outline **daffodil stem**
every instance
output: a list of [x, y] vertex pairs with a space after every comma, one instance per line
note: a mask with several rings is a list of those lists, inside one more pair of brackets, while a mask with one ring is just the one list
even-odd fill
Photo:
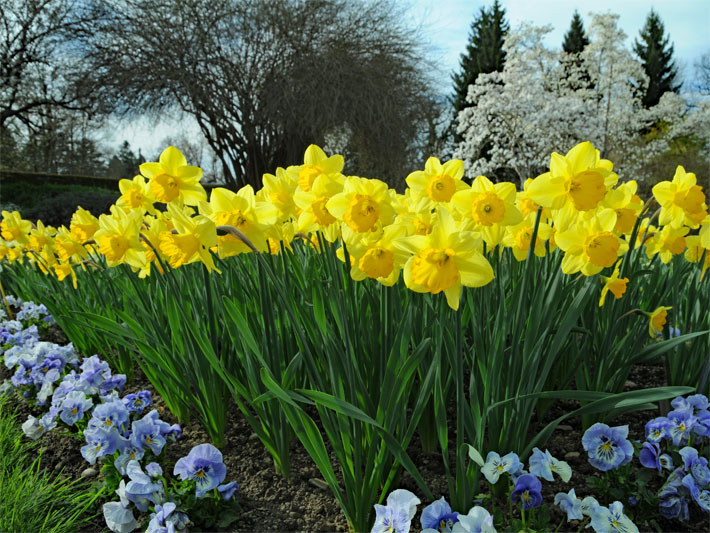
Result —
[[210, 330], [210, 339], [217, 349], [215, 341], [216, 333], [215, 314], [213, 305], [212, 282], [211, 277], [207, 268], [203, 268], [207, 301], [208, 315]]
[[9, 320], [14, 320], [14, 317], [7, 300], [5, 292], [1, 282], [0, 283], [0, 294], [2, 295], [3, 301], [4, 304], [8, 315]]

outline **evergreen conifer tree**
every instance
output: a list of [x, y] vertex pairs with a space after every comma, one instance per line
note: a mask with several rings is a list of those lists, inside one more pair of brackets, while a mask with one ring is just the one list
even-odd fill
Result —
[[505, 61], [505, 52], [503, 48], [505, 37], [510, 28], [505, 16], [505, 10], [497, 0], [495, 0], [492, 6], [488, 9], [482, 7], [473, 20], [465, 53], [460, 54], [460, 71], [452, 75], [454, 93], [451, 100], [454, 110], [454, 115], [451, 127], [447, 130], [446, 135], [451, 135], [457, 143], [460, 137], [456, 134], [456, 115], [463, 109], [472, 105], [465, 101], [469, 85], [474, 84], [479, 74], [502, 71]]
[[572, 54], [581, 53], [586, 45], [589, 44], [589, 40], [586, 35], [582, 19], [577, 11], [575, 11], [569, 29], [565, 35], [563, 44], [562, 46], [565, 53]]
[[649, 79], [649, 83], [643, 101], [644, 107], [649, 108], [657, 104], [664, 93], [669, 91], [678, 92], [681, 84], [676, 83], [677, 71], [673, 57], [673, 44], [669, 42], [669, 36], [665, 34], [664, 25], [656, 12], [651, 10], [640, 33], [641, 40], [636, 40], [634, 44], [634, 51], [642, 62], [646, 73]]

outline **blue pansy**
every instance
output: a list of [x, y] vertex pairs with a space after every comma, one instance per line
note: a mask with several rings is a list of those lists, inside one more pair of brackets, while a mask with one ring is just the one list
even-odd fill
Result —
[[576, 497], [574, 487], [567, 494], [562, 492], [556, 494], [554, 500], [554, 504], [559, 506], [567, 515], [567, 521], [576, 520], [583, 520], [582, 507], [582, 500]]
[[710, 483], [710, 469], [708, 469], [708, 459], [704, 457], [700, 457], [697, 450], [692, 447], [684, 447], [679, 452], [683, 460], [685, 470], [694, 476], [696, 482], [701, 488]]
[[692, 409], [677, 409], [670, 412], [667, 417], [669, 422], [667, 429], [667, 433], [675, 446], [680, 446], [683, 444], [688, 444], [690, 440], [690, 433], [697, 419], [692, 414]]
[[443, 532], [451, 532], [451, 529], [458, 520], [459, 512], [453, 512], [450, 506], [443, 496], [440, 499], [432, 503], [423, 509], [420, 520], [422, 529], [431, 529]]
[[598, 533], [638, 533], [638, 529], [634, 523], [623, 513], [623, 503], [616, 501], [607, 508], [599, 505], [592, 515], [591, 527]]
[[196, 496], [200, 499], [206, 492], [215, 488], [223, 481], [226, 475], [226, 467], [222, 461], [222, 455], [220, 451], [210, 444], [202, 444], [192, 448], [187, 456], [179, 459], [176, 463], [174, 468], [173, 475], [178, 475], [181, 480], [193, 480], [196, 484]]
[[136, 446], [150, 449], [156, 456], [160, 454], [166, 442], [165, 438], [160, 434], [160, 428], [154, 419], [146, 416], [132, 423], [132, 433], [130, 437], [131, 442]]
[[107, 455], [111, 455], [118, 449], [121, 438], [115, 427], [113, 427], [109, 430], [98, 428], [89, 428], [84, 431], [84, 436], [88, 444], [81, 448], [81, 454], [91, 465], [95, 464], [97, 458]]
[[127, 409], [131, 412], [141, 413], [144, 409], [152, 404], [151, 393], [146, 390], [135, 393], [126, 395], [122, 400]]
[[146, 512], [151, 502], [154, 504], [160, 504], [164, 501], [163, 486], [161, 482], [153, 482], [150, 476], [143, 472], [138, 461], [130, 461], [127, 466], [126, 471], [131, 481], [126, 484], [125, 493], [127, 498], [136, 505], [140, 511]]
[[657, 417], [648, 422], [645, 427], [645, 433], [647, 441], [658, 443], [667, 435], [667, 429], [669, 426], [669, 420], [665, 417]]
[[130, 441], [125, 439], [121, 442], [120, 449], [120, 455], [114, 460], [114, 465], [121, 475], [126, 475], [127, 464], [134, 459], [138, 461], [143, 458], [145, 451], [140, 447], [135, 445]]
[[121, 401], [114, 401], [101, 404], [95, 407], [92, 415], [92, 419], [89, 426], [96, 427], [100, 427], [107, 430], [113, 428], [123, 431], [125, 425], [128, 421], [130, 414]]
[[535, 447], [529, 461], [530, 473], [551, 482], [553, 481], [553, 473], [555, 473], [566, 483], [571, 479], [572, 471], [568, 464], [553, 457], [548, 450], [544, 452]]
[[517, 454], [512, 452], [502, 457], [496, 452], [490, 451], [487, 456], [484, 464], [481, 468], [481, 471], [490, 484], [496, 484], [502, 474], [517, 470], [521, 468], [521, 463]]
[[229, 483], [220, 485], [217, 488], [218, 491], [222, 498], [226, 501], [230, 500], [234, 494], [238, 489], [238, 485], [236, 481], [234, 481]]
[[610, 427], [605, 424], [600, 423], [596, 423], [587, 430], [582, 438], [583, 448], [587, 451], [590, 464], [599, 470], [606, 471], [616, 468], [621, 465], [627, 464], [633, 457], [633, 445], [627, 440], [628, 432], [628, 426]]
[[421, 502], [414, 494], [407, 490], [403, 489], [397, 489], [389, 494], [385, 506], [377, 504], [375, 505], [376, 517], [371, 533], [408, 533], [410, 529], [412, 519], [416, 513], [416, 508]]
[[688, 520], [689, 516], [689, 512], [687, 498], [690, 495], [688, 490], [682, 483], [685, 473], [682, 468], [676, 468], [669, 476], [665, 484], [660, 490], [658, 494], [659, 500], [659, 512], [664, 518], [671, 519]]
[[511, 494], [511, 498], [513, 502], [521, 501], [523, 504], [523, 508], [526, 510], [538, 507], [542, 502], [542, 498], [541, 491], [542, 485], [539, 479], [535, 476], [531, 474], [526, 474], [521, 476], [520, 476], [516, 482], [515, 488]]
[[493, 518], [487, 510], [479, 506], [475, 506], [469, 510], [467, 515], [458, 514], [459, 521], [455, 523], [452, 529], [452, 533], [496, 533], [493, 523]]
[[93, 405], [92, 400], [86, 397], [84, 393], [80, 391], [72, 391], [65, 396], [62, 402], [59, 412], [59, 416], [67, 425], [71, 426], [83, 418], [85, 412], [89, 410]]
[[663, 468], [669, 470], [673, 469], [673, 465], [672, 458], [667, 454], [660, 454], [660, 446], [654, 442], [644, 442], [641, 450], [639, 459], [642, 465], [648, 468], [656, 468], [660, 474]]
[[696, 482], [695, 478], [690, 473], [682, 479], [682, 484], [688, 491], [697, 504], [706, 512], [710, 512], [710, 491], [701, 489]]

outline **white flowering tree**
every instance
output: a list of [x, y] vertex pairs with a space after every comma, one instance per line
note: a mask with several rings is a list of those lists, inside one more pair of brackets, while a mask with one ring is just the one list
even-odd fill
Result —
[[[612, 159], [625, 178], [644, 179], [640, 172], [645, 162], [668, 148], [668, 138], [681, 133], [683, 117], [695, 122], [707, 120], [686, 112], [686, 102], [677, 95], [666, 95], [657, 106], [648, 110], [643, 109], [642, 100], [647, 79], [642, 66], [625, 47], [626, 34], [618, 27], [618, 15], [594, 15], [590, 28], [591, 42], [578, 57], [570, 57], [563, 52], [545, 47], [543, 40], [552, 27], [540, 27], [524, 24], [508, 35], [505, 43], [507, 59], [503, 72], [479, 76], [475, 84], [469, 87], [468, 99], [473, 105], [458, 114], [458, 130], [463, 137], [454, 154], [465, 161], [469, 178], [484, 174], [523, 180], [537, 175], [546, 169], [551, 151], [565, 152], [579, 142], [589, 140], [601, 151], [603, 157]], [[665, 128], [656, 128], [657, 124], [667, 124]]]

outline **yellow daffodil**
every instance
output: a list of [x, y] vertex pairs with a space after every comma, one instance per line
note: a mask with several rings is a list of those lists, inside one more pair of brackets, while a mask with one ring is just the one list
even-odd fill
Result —
[[142, 211], [125, 211], [113, 205], [110, 215], [100, 215], [99, 220], [99, 228], [94, 235], [94, 239], [97, 243], [100, 251], [106, 259], [108, 265], [112, 267], [122, 264], [127, 264], [136, 270], [144, 267], [147, 261], [144, 247], [139, 238], [142, 222]]
[[60, 282], [64, 280], [67, 276], [71, 276], [72, 284], [74, 289], [77, 289], [77, 277], [71, 265], [67, 263], [57, 263], [53, 265], [53, 269], [57, 278]]
[[618, 257], [624, 254], [628, 248], [627, 243], [619, 239], [613, 232], [616, 222], [616, 213], [610, 209], [603, 209], [596, 216], [589, 219], [581, 219], [574, 225], [567, 230], [555, 233], [555, 242], [565, 253], [562, 263], [562, 269], [565, 274], [572, 274], [581, 271], [584, 275], [589, 276], [597, 274], [604, 268], [612, 266], [616, 261]]
[[119, 180], [119, 189], [122, 194], [120, 198], [116, 201], [116, 205], [127, 210], [134, 209], [139, 210], [144, 213], [147, 212], [154, 213], [155, 211], [153, 204], [156, 200], [150, 185], [142, 175], [137, 175], [131, 180], [125, 179]]
[[585, 142], [577, 145], [564, 156], [557, 153], [551, 154], [550, 171], [535, 178], [529, 187], [527, 197], [544, 207], [559, 209], [570, 203], [578, 212], [593, 209], [602, 201], [608, 190], [618, 182], [618, 175], [612, 171], [613, 166], [610, 161], [600, 159], [599, 151], [594, 148], [590, 142]]
[[672, 181], [663, 181], [654, 186], [652, 191], [661, 208], [659, 219], [659, 225], [670, 225], [677, 228], [685, 224], [696, 229], [700, 223], [707, 215], [707, 206], [705, 202], [706, 198], [701, 186], [697, 185], [696, 174], [686, 172], [682, 166], [678, 166]]
[[93, 238], [94, 234], [99, 228], [99, 221], [93, 214], [79, 206], [73, 215], [72, 215], [70, 223], [70, 232], [75, 239], [83, 243]]
[[2, 213], [2, 220], [0, 223], [0, 233], [7, 242], [15, 242], [24, 245], [28, 244], [29, 240], [28, 235], [32, 228], [32, 224], [30, 221], [22, 219], [20, 213], [16, 211], [10, 212], [3, 210]]
[[[529, 188], [533, 181], [531, 178], [527, 178], [523, 184], [523, 191], [516, 192], [516, 197], [515, 204], [516, 206], [524, 217], [532, 213], [536, 213], [540, 205], [529, 197]], [[541, 221], [547, 221], [551, 216], [549, 208], [544, 208], [541, 215]]]
[[447, 204], [456, 192], [467, 187], [466, 183], [462, 181], [464, 170], [463, 160], [454, 159], [442, 164], [438, 158], [432, 156], [426, 160], [424, 172], [420, 170], [410, 173], [406, 179], [407, 184], [415, 201], [425, 197], [430, 205]]
[[301, 210], [298, 220], [296, 230], [302, 233], [321, 232], [328, 242], [333, 242], [338, 238], [340, 231], [340, 225], [335, 216], [329, 212], [326, 205], [331, 198], [340, 193], [343, 189], [344, 178], [337, 174], [321, 174], [314, 181], [309, 191], [304, 191], [300, 187], [295, 191], [294, 201]]
[[170, 146], [162, 152], [158, 162], [148, 162], [140, 165], [140, 171], [142, 175], [149, 179], [149, 185], [154, 197], [158, 202], [167, 203], [175, 202], [188, 205], [198, 205], [200, 201], [206, 200], [206, 193], [200, 182], [202, 171], [199, 167], [188, 165], [185, 157], [177, 148]]
[[[267, 250], [267, 238], [273, 234], [272, 229], [278, 218], [278, 209], [270, 203], [263, 201], [257, 201], [252, 187], [248, 185], [243, 187], [236, 193], [223, 188], [217, 188], [212, 191], [209, 203], [201, 203], [200, 208], [201, 213], [207, 216], [219, 226], [231, 226], [242, 232], [258, 250], [263, 252]], [[217, 237], [218, 254], [222, 258], [244, 253], [251, 253], [251, 248], [242, 240], [231, 234]]]
[[490, 227], [496, 224], [503, 226], [518, 224], [522, 219], [522, 214], [515, 205], [516, 195], [515, 184], [504, 182], [494, 184], [484, 176], [477, 176], [471, 186], [458, 191], [453, 195], [451, 202], [456, 211], [464, 217], [472, 219], [476, 226], [485, 227]]
[[412, 255], [404, 266], [404, 280], [407, 287], [416, 292], [445, 293], [449, 307], [458, 310], [461, 286], [479, 287], [488, 283], [495, 277], [492, 268], [480, 251], [480, 242], [472, 232], [459, 231], [453, 218], [446, 208], [440, 207], [435, 225], [431, 233], [425, 236], [416, 235], [403, 238], [397, 241], [396, 246]]
[[307, 192], [311, 191], [313, 184], [319, 176], [326, 175], [335, 178], [335, 175], [340, 174], [344, 167], [344, 159], [342, 155], [336, 154], [328, 157], [322, 149], [315, 145], [310, 145], [306, 150], [304, 156], [304, 164], [299, 167], [292, 168], [297, 171], [297, 182], [298, 186], [302, 191]]
[[292, 220], [275, 225], [272, 229], [275, 236], [267, 238], [267, 243], [269, 254], [276, 255], [280, 253], [282, 249], [282, 244], [285, 249], [292, 250], [291, 244], [295, 236], [295, 226]]
[[706, 271], [710, 266], [710, 248], [704, 247], [701, 242], [701, 237], [697, 235], [685, 237], [687, 248], [684, 256], [687, 261], [693, 263], [699, 262], [703, 256], [701, 267], [701, 274], [700, 279], [703, 279]]
[[298, 185], [296, 181], [292, 179], [288, 172], [284, 169], [280, 167], [276, 169], [276, 175], [268, 174], [264, 174], [262, 180], [263, 188], [255, 194], [258, 201], [267, 202], [271, 203], [278, 211], [278, 221], [282, 222], [295, 217], [297, 213], [297, 207], [293, 197], [295, 190]]
[[619, 278], [620, 266], [620, 261], [616, 266], [611, 277], [600, 276], [603, 286], [599, 302], [599, 307], [603, 306], [608, 292], [611, 291], [614, 296], [618, 299], [620, 299], [626, 291], [629, 280], [628, 278]]
[[62, 226], [58, 229], [54, 239], [54, 245], [55, 251], [61, 263], [80, 262], [88, 257], [88, 251], [83, 244], [84, 240], [80, 241], [66, 227]]
[[[406, 235], [406, 227], [399, 225], [391, 225], [378, 232], [361, 233], [349, 232], [349, 238], [344, 237], [351, 260], [351, 275], [354, 280], [360, 281], [366, 278], [372, 278], [386, 286], [392, 286], [397, 282], [402, 268], [411, 255], [394, 245], [398, 239]], [[343, 262], [345, 259], [344, 250], [341, 246], [336, 253]]]
[[657, 253], [661, 261], [665, 264], [669, 263], [673, 256], [682, 254], [686, 248], [686, 241], [685, 236], [689, 233], [689, 228], [685, 227], [675, 228], [671, 226], [665, 226], [661, 231], [654, 234], [653, 237], [646, 242], [646, 254], [650, 259]]
[[345, 179], [342, 192], [335, 195], [327, 202], [326, 207], [329, 213], [346, 224], [354, 231], [359, 233], [371, 231], [378, 225], [382, 227], [391, 223], [395, 216], [395, 211], [391, 204], [391, 198], [387, 184], [379, 180], [368, 179], [352, 176]]
[[144, 266], [139, 270], [139, 277], [143, 278], [149, 276], [151, 272], [151, 265], [155, 264], [160, 274], [165, 274], [159, 259], [167, 259], [160, 253], [160, 235], [171, 230], [161, 213], [156, 211], [156, 215], [152, 216], [148, 215], [143, 218], [143, 224], [140, 230], [139, 237], [145, 254], [146, 262]]
[[216, 227], [214, 221], [203, 215], [189, 216], [183, 209], [173, 204], [168, 204], [168, 214], [176, 232], [168, 231], [161, 233], [159, 243], [160, 251], [167, 257], [171, 267], [176, 268], [189, 263], [200, 261], [206, 266], [209, 272], [213, 270], [217, 271], [210, 249], [217, 245]]
[[[535, 223], [536, 213], [531, 212], [519, 223], [515, 225], [507, 227], [505, 236], [502, 241], [503, 245], [511, 249], [517, 261], [522, 261], [527, 258], [529, 251]], [[544, 222], [540, 222], [533, 252], [537, 257], [544, 257], [546, 254], [545, 242], [549, 240], [552, 235], [552, 230], [551, 226]]]
[[624, 234], [628, 235], [632, 232], [637, 219], [643, 208], [643, 202], [640, 197], [636, 194], [637, 188], [637, 182], [633, 180], [621, 185], [614, 189], [610, 190], [601, 205], [613, 209], [617, 215], [617, 220], [615, 230], [618, 234]]
[[42, 252], [46, 247], [53, 248], [53, 238], [56, 232], [56, 228], [44, 225], [41, 220], [37, 220], [36, 228], [31, 229], [28, 241], [28, 248], [37, 252]]
[[663, 328], [666, 323], [667, 317], [667, 311], [673, 308], [661, 306], [656, 309], [651, 313], [647, 313], [649, 320], [649, 334], [651, 338], [655, 338], [658, 333], [662, 332]]

